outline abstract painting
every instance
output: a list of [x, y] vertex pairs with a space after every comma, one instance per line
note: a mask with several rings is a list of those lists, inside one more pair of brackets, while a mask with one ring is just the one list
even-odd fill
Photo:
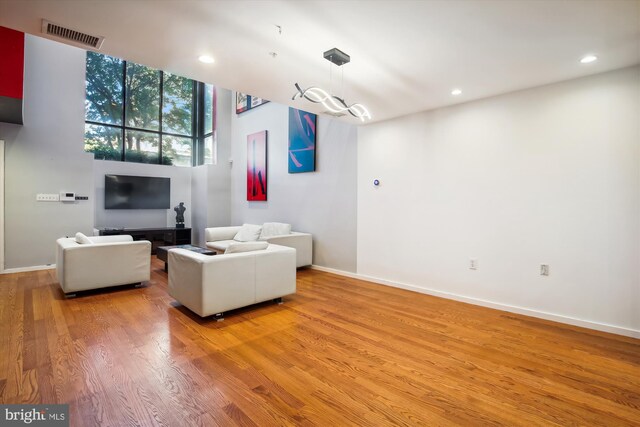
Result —
[[248, 135], [247, 140], [247, 201], [267, 201], [267, 130]]
[[262, 98], [256, 97], [246, 94], [240, 92], [236, 92], [236, 114], [239, 114], [264, 104], [268, 103], [269, 101]]
[[315, 171], [316, 135], [316, 124], [317, 118], [316, 114], [307, 112], [293, 108], [289, 108], [289, 134], [288, 157], [288, 173], [312, 172]]
[[248, 95], [238, 92], [236, 92], [236, 114], [238, 114], [248, 110], [250, 108], [249, 103], [249, 99]]
[[249, 96], [250, 100], [250, 108], [254, 108], [258, 106], [262, 105], [269, 102], [269, 101], [262, 98], [251, 96]]

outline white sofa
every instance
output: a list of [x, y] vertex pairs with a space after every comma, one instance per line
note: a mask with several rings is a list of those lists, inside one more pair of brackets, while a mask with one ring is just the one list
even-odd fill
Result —
[[150, 269], [151, 243], [147, 241], [133, 241], [132, 237], [127, 235], [107, 236], [95, 236], [87, 237], [83, 235], [86, 239], [85, 243], [80, 243], [74, 238], [61, 238], [57, 240], [56, 265], [58, 281], [64, 293], [70, 296], [78, 291], [128, 284], [141, 283], [150, 279]]
[[[312, 264], [312, 235], [308, 233], [296, 232], [292, 231], [288, 234], [277, 235], [262, 239], [272, 244], [290, 247], [296, 249], [296, 267], [300, 267], [307, 266]], [[225, 251], [229, 245], [235, 242], [234, 237], [240, 230], [242, 226], [230, 226], [226, 227], [214, 227], [205, 229], [205, 236], [206, 246], [220, 253]]]
[[168, 254], [168, 260], [170, 267], [168, 285], [170, 295], [192, 311], [202, 317], [213, 315], [220, 321], [223, 317], [223, 312], [268, 300], [278, 300], [282, 297], [296, 292], [296, 279], [295, 252], [293, 248], [270, 244], [266, 249], [236, 253], [221, 254], [213, 256], [205, 255], [183, 249], [171, 249]]

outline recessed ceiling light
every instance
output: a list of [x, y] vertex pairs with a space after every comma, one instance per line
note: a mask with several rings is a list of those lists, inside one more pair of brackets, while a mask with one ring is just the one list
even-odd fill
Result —
[[457, 96], [462, 94], [462, 90], [457, 88], [451, 91], [451, 95]]
[[598, 59], [597, 56], [593, 55], [588, 55], [584, 57], [579, 61], [583, 64], [586, 64], [594, 62]]
[[198, 57], [199, 61], [208, 64], [210, 64], [214, 62], [214, 58], [208, 55], [202, 55]]

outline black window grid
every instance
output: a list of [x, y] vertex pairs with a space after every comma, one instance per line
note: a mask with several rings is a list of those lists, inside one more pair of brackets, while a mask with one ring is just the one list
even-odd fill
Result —
[[[159, 130], [153, 130], [135, 127], [126, 125], [126, 95], [127, 61], [122, 60], [122, 108], [121, 125], [90, 120], [85, 120], [85, 124], [107, 127], [120, 130], [121, 136], [121, 156], [120, 161], [126, 161], [126, 150], [125, 137], [127, 131], [138, 131], [158, 135], [158, 164], [163, 165], [163, 136], [169, 136], [192, 139], [191, 149], [191, 166], [200, 165], [204, 163], [204, 139], [212, 135], [215, 130], [212, 125], [212, 131], [204, 135], [204, 108], [205, 84], [191, 79], [192, 83], [192, 134], [188, 135], [177, 133], [163, 131], [164, 80], [164, 71], [158, 70], [160, 74], [160, 85], [159, 89], [160, 93], [159, 108]], [[216, 115], [216, 111], [215, 105], [212, 105], [212, 114]]]

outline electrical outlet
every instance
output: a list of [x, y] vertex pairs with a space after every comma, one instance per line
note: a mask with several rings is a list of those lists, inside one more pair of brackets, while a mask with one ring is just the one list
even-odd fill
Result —
[[469, 269], [476, 270], [478, 269], [478, 260], [474, 258], [471, 258], [469, 264]]
[[58, 202], [59, 200], [59, 194], [53, 193], [38, 193], [36, 196], [36, 201], [49, 202]]
[[549, 276], [549, 265], [545, 264], [541, 264], [540, 267], [540, 275], [545, 276]]

